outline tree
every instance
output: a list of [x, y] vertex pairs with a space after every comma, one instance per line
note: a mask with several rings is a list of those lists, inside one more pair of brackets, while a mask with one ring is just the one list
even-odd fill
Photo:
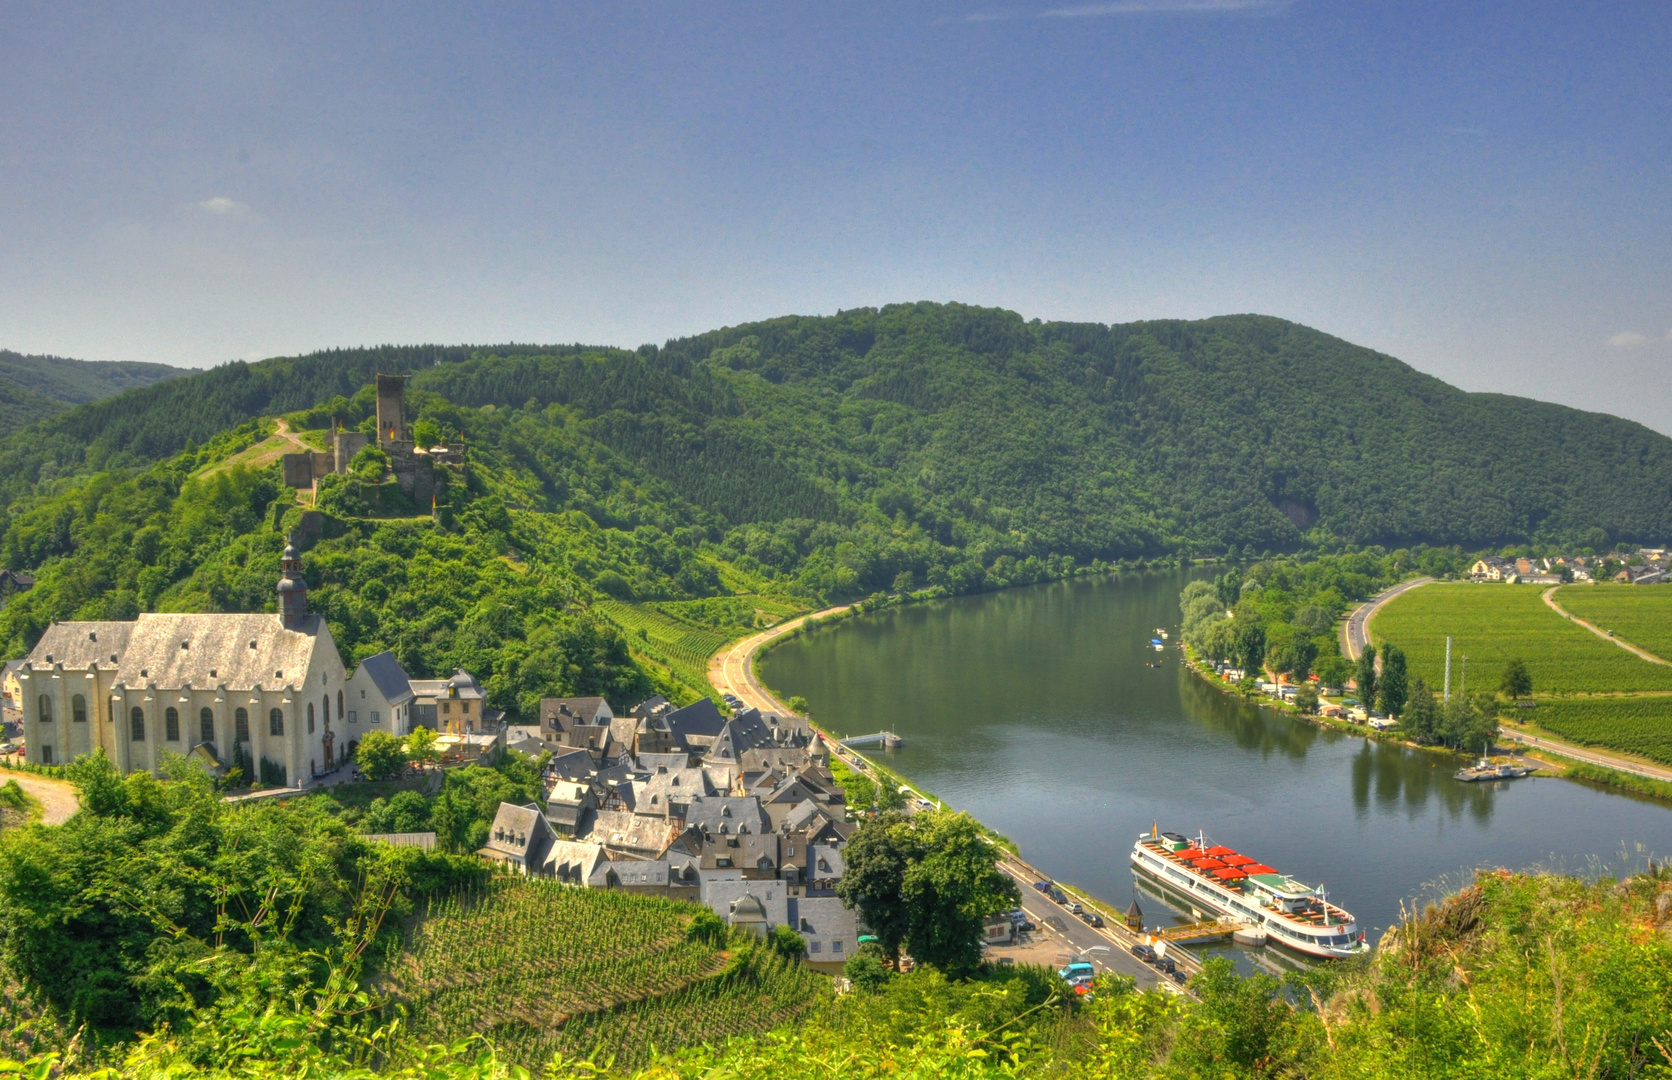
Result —
[[441, 437], [441, 428], [434, 422], [427, 419], [421, 419], [413, 425], [412, 433], [414, 441], [417, 446], [426, 449], [437, 444]]
[[1439, 706], [1434, 694], [1420, 676], [1413, 681], [1408, 701], [1400, 716], [1401, 725], [1410, 738], [1419, 743], [1428, 743], [1438, 740], [1441, 721]]
[[1315, 711], [1318, 705], [1319, 697], [1317, 690], [1311, 683], [1307, 682], [1300, 685], [1294, 695], [1294, 704], [1304, 713], [1309, 714]]
[[400, 739], [385, 731], [372, 731], [363, 736], [359, 743], [355, 756], [356, 763], [363, 774], [370, 780], [388, 780], [399, 776], [406, 764], [406, 752]]
[[807, 716], [809, 712], [809, 703], [805, 697], [798, 695], [794, 695], [789, 698], [786, 704], [793, 714], [803, 716]]
[[848, 960], [844, 968], [844, 974], [850, 980], [857, 991], [864, 993], [873, 993], [880, 990], [887, 984], [891, 973], [884, 961], [877, 956], [867, 952], [862, 952]]
[[1377, 673], [1375, 664], [1376, 658], [1375, 646], [1367, 643], [1357, 663], [1356, 676], [1358, 698], [1368, 711], [1374, 705], [1376, 698]]
[[1378, 697], [1383, 712], [1390, 716], [1397, 717], [1405, 706], [1408, 694], [1406, 655], [1397, 646], [1386, 644], [1382, 653], [1382, 667]]
[[1293, 620], [1294, 625], [1301, 630], [1309, 637], [1319, 637], [1330, 633], [1335, 623], [1334, 614], [1327, 608], [1312, 603], [1300, 609]]
[[805, 938], [787, 925], [780, 924], [767, 936], [765, 944], [771, 950], [787, 960], [800, 960], [807, 954], [807, 943]]
[[1244, 671], [1254, 675], [1262, 669], [1266, 652], [1266, 636], [1263, 626], [1256, 616], [1244, 620], [1239, 617], [1236, 629], [1235, 648], [1237, 661]]
[[438, 760], [439, 754], [435, 747], [437, 736], [435, 731], [427, 727], [420, 726], [413, 729], [406, 738], [404, 747], [406, 756], [412, 761], [421, 765], [430, 764]]
[[1533, 683], [1531, 675], [1524, 662], [1517, 658], [1509, 661], [1504, 668], [1499, 685], [1499, 692], [1512, 701], [1531, 697], [1533, 691]]
[[1353, 677], [1354, 669], [1352, 664], [1337, 653], [1332, 653], [1315, 663], [1315, 670], [1323, 686], [1332, 687], [1344, 687], [1347, 681]]
[[979, 964], [985, 917], [992, 912], [1008, 909], [1020, 900], [1014, 881], [996, 867], [1000, 852], [968, 814], [926, 811], [906, 817], [890, 812], [858, 828], [844, 855], [846, 870], [836, 889], [846, 906], [857, 908], [887, 954], [894, 957], [904, 944], [916, 959], [952, 974], [968, 972]]

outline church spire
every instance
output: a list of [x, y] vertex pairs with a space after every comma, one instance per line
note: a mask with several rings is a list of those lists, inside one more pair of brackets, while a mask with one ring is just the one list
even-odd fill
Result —
[[302, 570], [301, 560], [291, 535], [287, 535], [287, 542], [281, 560], [281, 574], [277, 587], [279, 599], [279, 611], [282, 623], [287, 629], [301, 629], [301, 625], [308, 615], [307, 598], [307, 586]]

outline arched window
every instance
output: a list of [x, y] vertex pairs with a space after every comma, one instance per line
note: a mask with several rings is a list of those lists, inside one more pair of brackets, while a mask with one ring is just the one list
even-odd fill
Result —
[[180, 738], [179, 712], [175, 707], [169, 706], [165, 711], [165, 740], [172, 742], [178, 742]]
[[344, 697], [343, 693], [340, 689], [337, 693], [337, 714], [340, 722], [345, 717], [344, 702]]
[[269, 723], [270, 735], [275, 736], [284, 736], [284, 720], [282, 711], [278, 708], [271, 708], [269, 715]]
[[248, 710], [242, 707], [235, 709], [235, 741], [239, 743], [246, 743], [250, 741]]
[[132, 741], [141, 742], [145, 741], [145, 721], [143, 709], [135, 705], [131, 710], [130, 717]]
[[307, 732], [312, 735], [315, 730], [315, 708], [310, 702], [307, 707]]
[[203, 707], [200, 711], [200, 742], [213, 743], [215, 738], [213, 713], [210, 707]]
[[328, 727], [331, 719], [330, 704], [330, 694], [323, 695], [322, 704], [322, 716], [325, 723]]
[[51, 698], [46, 695], [41, 695], [38, 700], [39, 712], [38, 720], [43, 724], [52, 723], [52, 709]]
[[87, 711], [85, 697], [79, 694], [72, 697], [72, 721], [78, 723], [85, 723], [87, 720]]

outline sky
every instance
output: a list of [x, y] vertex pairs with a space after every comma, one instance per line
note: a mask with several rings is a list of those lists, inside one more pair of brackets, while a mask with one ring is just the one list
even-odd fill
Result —
[[0, 6], [0, 347], [99, 360], [147, 360], [192, 366], [372, 343], [582, 342], [633, 346], [762, 318], [924, 299], [1009, 307], [1030, 318], [1107, 322], [1256, 311], [1295, 320], [1391, 354], [1465, 389], [1508, 392], [1621, 415], [1672, 432], [1672, 3], [1149, 0], [1003, 2], [633, 2], [85, 5], [13, 2]]

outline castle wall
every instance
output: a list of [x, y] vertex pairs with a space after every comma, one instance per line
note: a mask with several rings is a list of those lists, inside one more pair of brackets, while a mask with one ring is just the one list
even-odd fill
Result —
[[356, 454], [368, 445], [369, 436], [357, 431], [338, 431], [334, 441], [334, 472], [341, 474], [347, 473], [350, 463]]

